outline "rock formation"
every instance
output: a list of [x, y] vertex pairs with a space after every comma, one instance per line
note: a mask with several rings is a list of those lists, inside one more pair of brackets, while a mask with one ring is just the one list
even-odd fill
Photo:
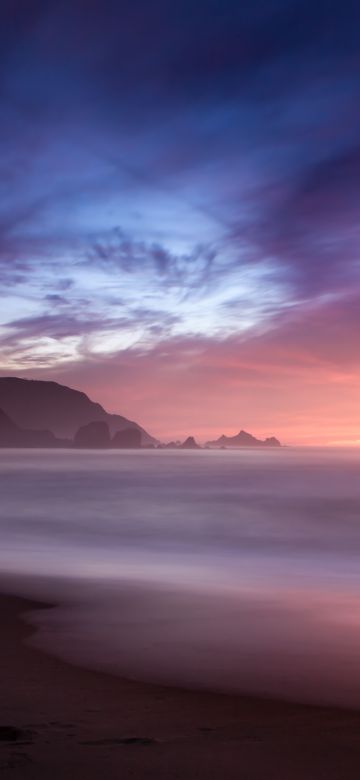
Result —
[[263, 440], [258, 439], [252, 435], [243, 430], [242, 429], [239, 433], [231, 437], [223, 435], [216, 440], [208, 441], [206, 446], [212, 448], [221, 448], [228, 447], [232, 448], [237, 447], [280, 447], [281, 445], [278, 439], [274, 437], [267, 438]]
[[200, 449], [200, 445], [198, 445], [193, 436], [189, 436], [180, 446], [181, 449]]
[[74, 446], [78, 448], [106, 448], [110, 446], [110, 435], [108, 426], [105, 422], [97, 421], [93, 421], [79, 428], [74, 438]]
[[104, 422], [108, 425], [111, 437], [120, 430], [132, 428], [141, 431], [141, 445], [154, 444], [158, 442], [135, 422], [119, 415], [107, 413], [100, 404], [95, 403], [88, 398], [86, 394], [57, 383], [49, 381], [30, 380], [14, 377], [2, 377], [0, 381], [0, 407], [20, 428], [33, 430], [46, 429], [53, 433], [55, 437], [66, 439], [73, 439], [79, 428], [91, 422], [100, 421]]

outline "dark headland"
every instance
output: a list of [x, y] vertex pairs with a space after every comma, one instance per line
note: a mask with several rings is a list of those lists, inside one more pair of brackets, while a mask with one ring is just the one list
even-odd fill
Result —
[[[14, 377], [0, 378], [0, 447], [27, 448], [62, 448], [73, 447], [81, 449], [123, 449], [156, 448], [198, 450], [202, 448], [193, 436], [189, 436], [182, 442], [171, 442], [163, 445], [137, 423], [117, 414], [110, 414], [99, 404], [89, 399], [86, 394], [55, 382], [36, 380], [30, 380]], [[216, 440], [207, 442], [206, 448], [281, 447], [280, 442], [274, 436], [261, 441], [243, 430], [235, 436], [222, 436]]]
[[158, 441], [137, 423], [123, 416], [106, 412], [101, 405], [90, 400], [86, 394], [55, 382], [36, 380], [30, 380], [14, 377], [0, 378], [0, 447], [52, 447], [56, 448], [74, 446], [89, 448], [111, 446], [115, 447], [154, 446]]

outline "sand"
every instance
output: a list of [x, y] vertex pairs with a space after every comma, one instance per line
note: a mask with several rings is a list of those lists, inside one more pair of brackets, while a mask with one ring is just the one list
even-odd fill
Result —
[[0, 697], [0, 778], [46, 780], [81, 778], [110, 780], [179, 778], [189, 780], [194, 778], [252, 780], [263, 778], [281, 780], [350, 780], [360, 777], [360, 713], [356, 712], [213, 694], [192, 692], [136, 683], [69, 665], [38, 650], [27, 643], [34, 629], [21, 618], [28, 611], [41, 606], [36, 603], [5, 595], [0, 597], [1, 642], [0, 647], [1, 680]]

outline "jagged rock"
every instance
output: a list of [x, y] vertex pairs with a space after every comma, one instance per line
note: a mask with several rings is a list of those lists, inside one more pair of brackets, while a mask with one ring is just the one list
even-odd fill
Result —
[[195, 440], [193, 436], [190, 436], [179, 446], [183, 449], [200, 449], [200, 447]]
[[104, 422], [98, 421], [94, 421], [80, 427], [75, 436], [74, 441], [74, 446], [81, 448], [105, 448], [110, 446], [110, 435], [108, 425]]
[[94, 402], [84, 393], [52, 381], [31, 380], [15, 377], [0, 377], [0, 407], [21, 429], [40, 430], [46, 429], [58, 438], [72, 440], [79, 428], [95, 421], [105, 422], [108, 426], [112, 437], [117, 431], [129, 428], [135, 428], [141, 432], [142, 445], [154, 444], [158, 442], [136, 423], [120, 415], [107, 413], [101, 405]]
[[264, 444], [265, 446], [276, 447], [280, 447], [281, 445], [280, 441], [275, 437], [269, 437], [265, 439]]
[[207, 442], [207, 446], [215, 448], [234, 447], [256, 447], [260, 446], [275, 447], [280, 447], [281, 445], [279, 440], [274, 437], [271, 437], [264, 440], [257, 439], [257, 438], [243, 430], [242, 429], [239, 433], [231, 437], [223, 435], [216, 440], [210, 441]]

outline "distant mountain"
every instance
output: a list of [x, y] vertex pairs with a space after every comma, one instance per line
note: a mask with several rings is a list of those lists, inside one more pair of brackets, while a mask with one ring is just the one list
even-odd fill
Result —
[[141, 445], [157, 444], [155, 439], [136, 423], [120, 415], [107, 413], [101, 405], [90, 400], [86, 394], [55, 382], [35, 380], [30, 380], [14, 377], [0, 378], [0, 407], [20, 428], [36, 430], [48, 429], [54, 436], [66, 439], [73, 439], [80, 427], [95, 422], [104, 422], [108, 425], [111, 436], [122, 430], [132, 428], [141, 432]]
[[223, 435], [216, 440], [208, 441], [206, 446], [215, 448], [228, 447], [280, 447], [281, 445], [279, 440], [274, 437], [267, 438], [263, 440], [258, 439], [245, 431], [241, 430], [237, 435], [231, 437]]

